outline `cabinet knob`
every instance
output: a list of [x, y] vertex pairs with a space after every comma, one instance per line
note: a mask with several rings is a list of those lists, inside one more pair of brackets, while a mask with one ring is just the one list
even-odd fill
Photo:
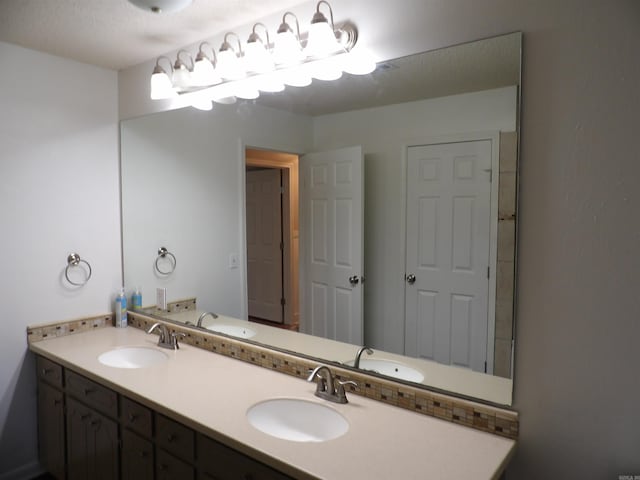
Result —
[[176, 440], [176, 436], [173, 434], [168, 434], [167, 437], [167, 441], [171, 443], [172, 442]]
[[94, 392], [95, 390], [91, 388], [87, 388], [83, 389], [84, 396], [86, 396]]
[[130, 413], [128, 417], [130, 422], [133, 422], [137, 419], [137, 415], [133, 414], [135, 413]]
[[48, 368], [42, 368], [42, 370], [41, 371], [43, 376], [45, 376], [51, 373], [52, 371], [52, 369]]

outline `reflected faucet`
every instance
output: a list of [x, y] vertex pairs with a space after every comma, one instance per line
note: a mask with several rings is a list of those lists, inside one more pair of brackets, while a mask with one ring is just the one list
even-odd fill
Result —
[[204, 318], [208, 315], [210, 315], [214, 320], [218, 318], [218, 315], [212, 312], [203, 312], [198, 319], [196, 327], [202, 327], [202, 322]]
[[355, 368], [360, 368], [360, 360], [361, 356], [364, 351], [369, 355], [373, 355], [373, 350], [366, 346], [362, 346], [358, 351], [355, 358], [354, 365]]

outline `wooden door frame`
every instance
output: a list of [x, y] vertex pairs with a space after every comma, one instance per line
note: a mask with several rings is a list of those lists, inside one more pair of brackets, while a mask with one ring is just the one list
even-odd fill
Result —
[[[284, 307], [284, 325], [299, 325], [299, 289], [298, 280], [299, 262], [297, 245], [299, 238], [298, 189], [298, 176], [299, 168], [298, 155], [261, 149], [245, 146], [244, 157], [244, 168], [250, 166], [279, 169], [283, 171], [283, 178], [285, 206], [282, 219], [283, 231], [283, 294], [286, 301]], [[245, 230], [246, 228], [246, 202], [244, 208]], [[246, 176], [244, 196], [246, 201]]]
[[[489, 266], [496, 266], [490, 269], [488, 295], [486, 355], [487, 369], [487, 374], [493, 375], [494, 367], [495, 343], [495, 332], [497, 263], [498, 201], [500, 132], [496, 131], [465, 133], [419, 138], [402, 144], [401, 160], [402, 192], [403, 196], [401, 218], [402, 239], [401, 252], [405, 263], [404, 268], [406, 276], [406, 248], [407, 226], [407, 200], [408, 187], [407, 183], [408, 157], [408, 148], [413, 147], [425, 146], [437, 144], [469, 142], [487, 140], [491, 141], [491, 163], [492, 173], [490, 207], [490, 237]], [[406, 328], [406, 282], [403, 275], [403, 288], [405, 299], [402, 313]]]

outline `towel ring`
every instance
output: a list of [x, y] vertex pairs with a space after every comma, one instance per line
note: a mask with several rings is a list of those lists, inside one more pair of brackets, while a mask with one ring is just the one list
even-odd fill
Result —
[[[88, 282], [91, 277], [92, 273], [92, 269], [90, 264], [85, 260], [81, 259], [80, 255], [76, 253], [70, 253], [67, 258], [67, 265], [65, 269], [65, 276], [67, 281], [71, 284], [75, 286], [83, 286]], [[69, 269], [72, 267], [78, 267], [82, 263], [84, 263], [88, 269], [88, 273], [84, 282], [75, 282], [70, 279], [69, 274]]]
[[[158, 255], [155, 261], [155, 268], [158, 273], [162, 275], [169, 275], [174, 272], [177, 264], [176, 257], [164, 247], [160, 247], [158, 250]], [[160, 259], [168, 257], [166, 256], [170, 256], [172, 265], [171, 268], [167, 270], [163, 270], [160, 268], [158, 263]]]

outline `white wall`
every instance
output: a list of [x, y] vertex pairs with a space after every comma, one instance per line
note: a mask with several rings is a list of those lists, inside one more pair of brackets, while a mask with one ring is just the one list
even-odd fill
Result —
[[[241, 145], [297, 152], [307, 151], [312, 141], [311, 118], [245, 104], [237, 106], [218, 105], [210, 112], [203, 112], [190, 108], [128, 120], [122, 123], [123, 214], [125, 285], [129, 287], [142, 286], [143, 305], [155, 305], [155, 287], [166, 287], [169, 301], [196, 296], [199, 309], [242, 318], [246, 317], [245, 268], [229, 269], [229, 254], [237, 254], [241, 266], [246, 264], [242, 233], [244, 229], [244, 169]], [[176, 256], [177, 266], [173, 274], [166, 276], [156, 275], [153, 266], [159, 246], [164, 246]], [[170, 267], [162, 264], [163, 270]]]
[[[519, 230], [517, 332], [515, 367], [515, 407], [521, 414], [520, 444], [508, 476], [520, 479], [559, 478], [615, 478], [624, 473], [640, 474], [640, 416], [637, 412], [640, 384], [637, 380], [640, 298], [636, 291], [640, 281], [640, 263], [638, 259], [640, 190], [636, 186], [640, 173], [637, 142], [637, 115], [640, 110], [640, 63], [638, 59], [640, 3], [635, 0], [485, 0], [473, 2], [466, 0], [335, 0], [332, 4], [337, 22], [349, 18], [358, 25], [360, 40], [386, 59], [514, 31], [522, 31], [524, 49]], [[128, 106], [122, 117], [147, 113], [150, 103], [145, 97], [152, 61], [121, 74], [120, 103]], [[315, 2], [307, 2], [294, 10], [305, 19]]]
[[353, 145], [362, 145], [365, 158], [365, 272], [366, 282], [364, 306], [365, 316], [365, 343], [389, 352], [404, 353], [404, 254], [403, 210], [405, 191], [403, 148], [410, 143], [415, 144], [446, 135], [493, 131], [512, 131], [516, 130], [517, 92], [516, 86], [498, 89], [323, 116], [314, 118], [314, 148], [319, 151]]
[[[9, 478], [21, 470], [25, 477], [37, 460], [35, 367], [32, 355], [27, 352], [26, 325], [110, 312], [110, 296], [121, 283], [119, 206], [118, 199], [118, 147], [117, 76], [115, 72], [66, 60], [0, 42], [0, 63], [4, 65], [0, 79], [0, 211], [2, 266], [0, 281], [0, 296], [3, 305], [0, 318], [0, 478]], [[75, 251], [92, 264], [93, 276], [83, 288], [71, 288], [62, 280], [67, 255]]]

